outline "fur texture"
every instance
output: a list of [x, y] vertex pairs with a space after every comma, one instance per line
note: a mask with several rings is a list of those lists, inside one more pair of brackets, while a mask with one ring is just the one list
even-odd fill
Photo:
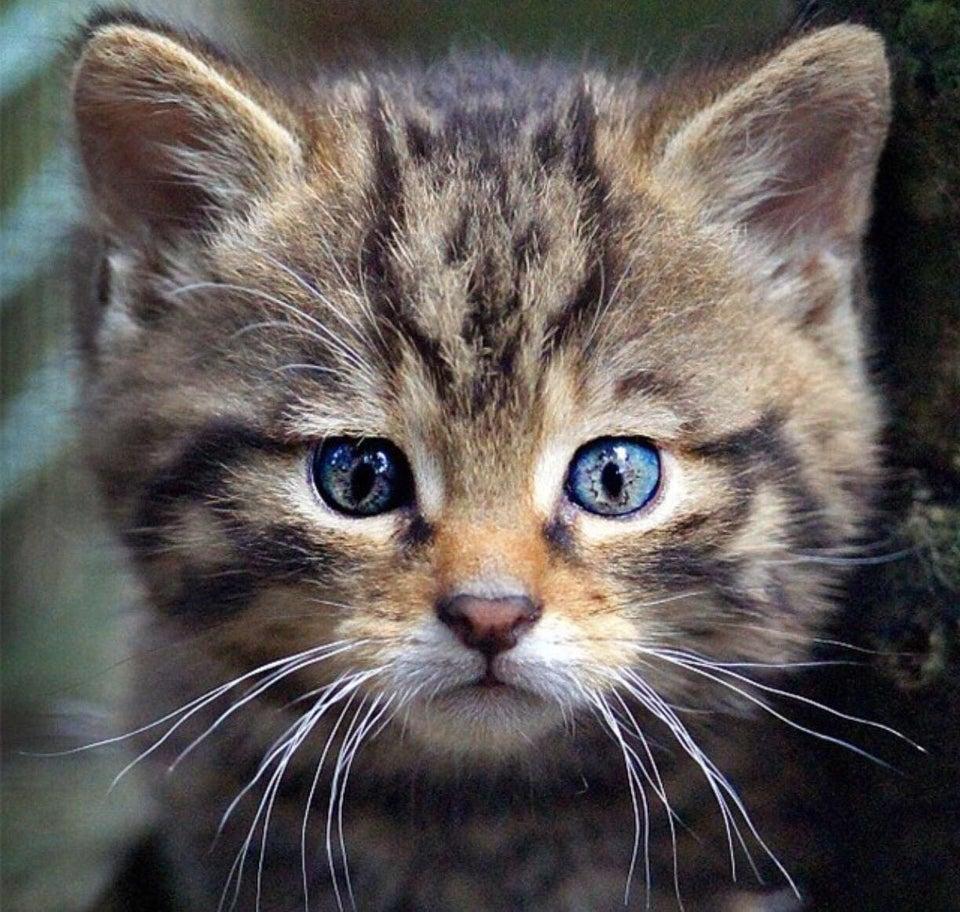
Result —
[[[91, 228], [103, 246], [99, 307], [86, 309], [87, 371], [84, 430], [110, 513], [136, 564], [148, 609], [137, 725], [185, 707], [137, 736], [151, 760], [184, 758], [164, 784], [166, 826], [188, 908], [289, 909], [331, 909], [355, 899], [358, 910], [597, 910], [634, 907], [674, 908], [757, 908], [746, 849], [777, 892], [801, 882], [817, 840], [803, 823], [810, 758], [829, 747], [809, 736], [806, 758], [785, 734], [796, 704], [785, 698], [763, 712], [771, 687], [790, 690], [788, 664], [807, 660], [869, 509], [879, 415], [863, 361], [861, 243], [889, 111], [887, 64], [877, 35], [847, 25], [805, 35], [764, 58], [663, 84], [491, 57], [453, 59], [424, 70], [343, 75], [282, 95], [205, 43], [132, 16], [98, 17], [83, 36], [73, 81], [77, 142], [90, 190]], [[323, 504], [309, 481], [310, 454], [320, 440], [340, 436], [390, 438], [408, 457], [416, 488], [414, 505], [360, 520]], [[635, 515], [613, 519], [583, 512], [564, 495], [564, 478], [577, 447], [600, 436], [642, 437], [659, 447], [664, 473], [657, 498]], [[522, 592], [543, 608], [536, 625], [491, 664], [504, 687], [477, 687], [488, 663], [438, 620], [436, 605], [452, 593]], [[745, 887], [731, 883], [731, 854]]]

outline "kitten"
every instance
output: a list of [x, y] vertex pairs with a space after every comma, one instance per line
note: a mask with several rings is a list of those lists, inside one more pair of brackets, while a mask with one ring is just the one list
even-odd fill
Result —
[[[880, 38], [856, 25], [813, 31], [751, 62], [659, 84], [488, 55], [452, 59], [423, 70], [341, 75], [282, 92], [202, 40], [124, 13], [98, 15], [83, 34], [72, 84], [76, 134], [101, 255], [97, 303], [82, 319], [86, 368], [83, 421], [91, 462], [145, 589], [136, 721], [144, 761], [177, 766], [162, 782], [163, 826], [185, 908], [419, 910], [547, 910], [779, 908], [801, 883], [817, 834], [806, 824], [811, 778], [789, 733], [797, 705], [784, 698], [763, 712], [771, 687], [790, 690], [789, 664], [806, 660], [842, 581], [835, 557], [858, 540], [877, 470], [878, 405], [864, 366], [862, 249], [876, 163], [889, 122], [888, 70]], [[764, 900], [750, 864], [777, 895]], [[825, 745], [805, 735], [812, 760]]]

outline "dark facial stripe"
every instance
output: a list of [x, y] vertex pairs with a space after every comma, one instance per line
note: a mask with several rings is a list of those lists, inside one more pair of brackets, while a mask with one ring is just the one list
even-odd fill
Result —
[[181, 577], [179, 594], [160, 606], [168, 616], [207, 622], [223, 619], [241, 612], [256, 594], [257, 584], [254, 575], [241, 565], [230, 565], [212, 570], [185, 569]]
[[240, 613], [260, 592], [272, 586], [295, 583], [304, 580], [324, 580], [335, 568], [341, 572], [352, 567], [353, 562], [348, 555], [318, 548], [298, 529], [285, 525], [273, 525], [264, 529], [233, 520], [220, 522], [237, 555], [236, 560], [215, 568], [184, 565], [178, 594], [163, 606], [169, 615], [208, 622]]
[[697, 456], [725, 462], [740, 468], [749, 468], [767, 460], [779, 450], [782, 437], [783, 417], [774, 412], [767, 412], [754, 425], [692, 447], [691, 451]]
[[146, 550], [161, 543], [156, 537], [159, 530], [171, 520], [173, 508], [185, 501], [197, 501], [220, 493], [222, 478], [230, 467], [248, 457], [251, 452], [272, 453], [285, 453], [289, 448], [238, 422], [225, 420], [212, 423], [197, 433], [174, 462], [156, 474], [147, 484], [134, 523], [134, 527], [127, 535], [127, 542], [137, 550]]
[[794, 547], [805, 550], [828, 547], [832, 541], [831, 529], [824, 515], [824, 504], [804, 480], [803, 465], [784, 433], [782, 416], [771, 412], [766, 414], [752, 427], [732, 433], [692, 448], [692, 452], [701, 457], [720, 461], [728, 465], [737, 483], [754, 491], [761, 480], [771, 484], [785, 496], [791, 509], [791, 523], [789, 533]]
[[626, 576], [631, 579], [643, 579], [647, 584], [653, 578], [661, 590], [672, 591], [678, 587], [705, 584], [726, 602], [739, 597], [737, 593], [737, 582], [744, 567], [738, 558], [725, 555], [716, 546], [691, 543], [676, 543], [664, 547], [652, 555], [642, 558], [640, 562], [626, 567]]
[[[164, 606], [170, 614], [208, 617], [241, 611], [265, 580], [290, 580], [323, 573], [328, 562], [299, 531], [292, 527], [277, 525], [258, 530], [235, 519], [232, 510], [226, 517], [212, 511], [208, 514], [215, 519], [235, 552], [236, 558], [218, 568], [183, 566], [180, 592]], [[185, 506], [215, 497], [225, 502], [224, 480], [230, 469], [255, 453], [288, 453], [287, 447], [238, 422], [215, 422], [199, 432], [172, 463], [155, 475], [147, 485], [132, 527], [125, 537], [139, 562], [147, 567], [167, 543], [167, 532], [177, 521]]]

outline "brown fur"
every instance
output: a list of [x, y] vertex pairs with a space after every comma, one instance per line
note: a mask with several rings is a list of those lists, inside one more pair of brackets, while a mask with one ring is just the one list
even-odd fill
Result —
[[[686, 718], [695, 739], [736, 784], [770, 847], [801, 880], [811, 837], [795, 808], [806, 796], [795, 745], [748, 699], [644, 649], [676, 649], [724, 662], [802, 662], [833, 605], [843, 559], [861, 535], [876, 470], [877, 406], [865, 371], [858, 276], [872, 180], [889, 113], [887, 70], [879, 38], [852, 25], [809, 34], [771, 55], [691, 82], [651, 87], [631, 79], [488, 59], [453, 60], [432, 71], [330, 77], [288, 99], [203, 44], [129, 17], [90, 28], [74, 73], [77, 138], [91, 193], [91, 222], [106, 246], [110, 290], [93, 327], [84, 425], [110, 510], [136, 561], [150, 610], [145, 643], [176, 650], [169, 672], [145, 667], [140, 714], [158, 714], [279, 658], [339, 640], [353, 648], [287, 675], [219, 727], [167, 783], [168, 830], [184, 875], [184, 905], [211, 909], [254, 819], [257, 799], [241, 803], [212, 855], [205, 854], [221, 814], [304, 704], [289, 702], [346, 674], [372, 670], [353, 701], [332, 707], [290, 759], [268, 833], [259, 897], [262, 910], [301, 905], [300, 827], [313, 769], [330, 735], [335, 757], [345, 732], [333, 726], [343, 707], [356, 726], [383, 707], [386, 726], [356, 760], [345, 822], [358, 909], [614, 909], [620, 905], [635, 836], [625, 743], [646, 772], [655, 909], [673, 905], [673, 842], [652, 763], [663, 769], [665, 794], [679, 816], [677, 878], [688, 909], [751, 901], [730, 886], [723, 823], [702, 772], [623, 682], [631, 669], [672, 704], [707, 713]], [[307, 460], [316, 442], [336, 435], [387, 437], [406, 453], [416, 482], [416, 505], [369, 519], [342, 517], [323, 505], [308, 485]], [[586, 440], [619, 434], [655, 441], [665, 462], [662, 495], [632, 518], [614, 520], [582, 512], [563, 495], [568, 461]], [[437, 621], [436, 604], [465, 586], [517, 587], [544, 609], [541, 620], [496, 666], [514, 690], [500, 698], [471, 687], [485, 666]], [[306, 858], [313, 908], [337, 906], [323, 848], [330, 763], [318, 787]], [[227, 695], [182, 725], [153, 756], [174, 758], [230, 704]], [[248, 869], [237, 890], [241, 909], [255, 908], [258, 878]], [[744, 827], [759, 863], [781, 887], [785, 878]], [[644, 904], [643, 845], [629, 907]], [[789, 687], [787, 672], [747, 671], [755, 679]], [[338, 888], [346, 887], [334, 834]]]

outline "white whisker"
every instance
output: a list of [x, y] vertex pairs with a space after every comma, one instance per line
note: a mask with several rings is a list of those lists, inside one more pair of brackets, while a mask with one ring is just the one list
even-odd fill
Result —
[[715, 675], [708, 670], [711, 666], [706, 663], [681, 659], [659, 650], [644, 649], [644, 653], [661, 659], [672, 665], [688, 669], [692, 672], [715, 682], [738, 694], [789, 726], [821, 740], [841, 746], [888, 769], [894, 769], [891, 765], [872, 754], [844, 740], [807, 727], [784, 715], [756, 696], [718, 676], [722, 674], [746, 683], [762, 691], [771, 693], [812, 706], [838, 718], [875, 728], [897, 737], [919, 750], [925, 752], [923, 748], [898, 731], [881, 723], [847, 714], [807, 697], [757, 682], [726, 668], [718, 668]]

